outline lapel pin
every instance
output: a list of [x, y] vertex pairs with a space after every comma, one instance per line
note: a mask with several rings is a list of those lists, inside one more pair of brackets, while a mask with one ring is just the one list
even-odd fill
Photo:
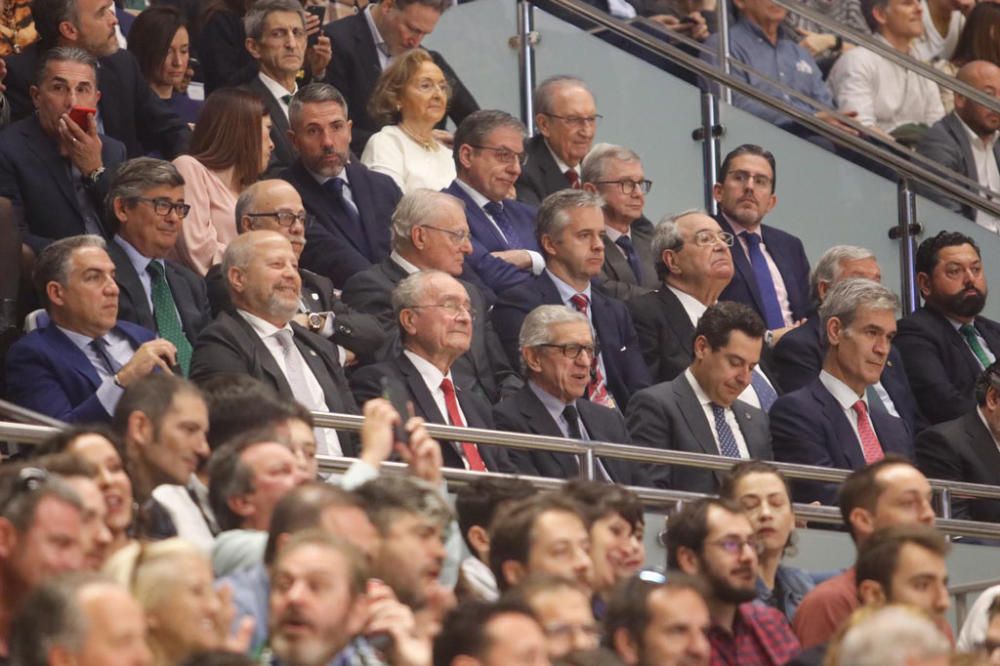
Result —
[[319, 300], [319, 295], [316, 293], [312, 293], [311, 295], [313, 300]]

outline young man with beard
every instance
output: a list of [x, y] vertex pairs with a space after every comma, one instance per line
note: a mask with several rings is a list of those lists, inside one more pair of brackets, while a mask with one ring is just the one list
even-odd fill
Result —
[[979, 315], [986, 303], [987, 287], [980, 251], [972, 238], [957, 232], [944, 231], [924, 240], [918, 248], [915, 261], [917, 281], [925, 305], [899, 321], [895, 344], [902, 354], [908, 377], [919, 407], [926, 419], [933, 424], [957, 418], [975, 409], [974, 386], [980, 373], [995, 361], [1000, 350], [1000, 324]]
[[714, 666], [747, 664], [772, 665], [783, 664], [800, 651], [799, 644], [782, 614], [774, 609], [755, 604], [758, 557], [758, 545], [751, 523], [737, 504], [714, 498], [705, 498], [684, 505], [682, 509], [670, 517], [668, 524], [667, 567], [701, 579], [707, 586], [707, 603], [711, 620], [708, 636], [712, 651], [710, 663]]

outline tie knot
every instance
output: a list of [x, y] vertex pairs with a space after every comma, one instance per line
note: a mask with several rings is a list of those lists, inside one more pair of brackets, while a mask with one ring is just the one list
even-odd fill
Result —
[[454, 395], [455, 392], [453, 383], [450, 378], [445, 377], [442, 381], [440, 387], [442, 391], [446, 396], [450, 395]]
[[714, 415], [717, 416], [724, 416], [726, 408], [716, 403], [713, 402], [709, 403]]
[[147, 271], [153, 278], [158, 279], [164, 277], [164, 268], [158, 261], [154, 260], [149, 262], [147, 266]]
[[578, 189], [580, 183], [578, 174], [575, 169], [571, 168], [564, 173], [565, 177], [573, 189]]
[[748, 231], [744, 231], [739, 234], [749, 246], [759, 246], [761, 242], [761, 238], [758, 234], [749, 232]]
[[102, 337], [96, 337], [90, 342], [90, 346], [94, 349], [99, 352], [106, 352], [108, 345], [107, 341]]
[[502, 214], [504, 211], [502, 203], [494, 201], [488, 201], [484, 206], [484, 208], [489, 215], [495, 218]]
[[964, 336], [968, 337], [973, 336], [977, 336], [977, 331], [973, 324], [964, 324], [960, 326], [959, 330]]
[[293, 332], [286, 328], [277, 331], [272, 335], [285, 350], [290, 349], [293, 345]]
[[589, 304], [589, 298], [584, 294], [578, 293], [570, 297], [571, 302], [577, 310], [585, 314], [587, 313]]
[[326, 181], [323, 186], [326, 190], [331, 192], [339, 198], [343, 197], [345, 182], [343, 179], [334, 177]]
[[285, 105], [289, 105], [292, 98], [292, 94], [286, 94], [281, 96], [281, 100]]
[[633, 248], [633, 244], [629, 236], [623, 234], [618, 237], [615, 242], [619, 246], [627, 250]]
[[863, 417], [867, 415], [868, 411], [868, 407], [864, 400], [859, 400], [852, 405], [852, 409], [857, 413], [859, 417]]
[[572, 424], [577, 423], [579, 417], [577, 408], [573, 404], [567, 405], [563, 411], [563, 416], [568, 423]]

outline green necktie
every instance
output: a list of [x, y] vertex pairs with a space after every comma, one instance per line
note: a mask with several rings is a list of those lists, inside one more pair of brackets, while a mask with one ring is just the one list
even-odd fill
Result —
[[990, 366], [991, 362], [989, 356], [981, 344], [976, 330], [972, 324], [965, 324], [960, 326], [959, 330], [965, 338], [967, 343], [977, 358], [984, 369]]
[[161, 264], [154, 260], [149, 263], [147, 269], [152, 279], [152, 299], [156, 324], [160, 336], [174, 344], [177, 350], [177, 361], [185, 377], [189, 374], [192, 352], [192, 347], [185, 335]]

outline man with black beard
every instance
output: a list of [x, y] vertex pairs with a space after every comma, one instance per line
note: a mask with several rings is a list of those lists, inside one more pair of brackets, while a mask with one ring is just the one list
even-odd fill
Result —
[[707, 603], [711, 620], [708, 636], [712, 652], [710, 664], [723, 665], [756, 664], [762, 666], [783, 664], [799, 652], [800, 647], [783, 614], [772, 608], [754, 603], [758, 570], [758, 542], [750, 522], [738, 504], [717, 498], [704, 498], [687, 504], [670, 517], [667, 528], [667, 566], [702, 580], [707, 588]]
[[935, 236], [924, 240], [918, 248], [915, 261], [918, 285], [925, 305], [899, 321], [895, 344], [901, 353], [909, 381], [920, 410], [932, 425], [957, 418], [975, 408], [974, 389], [976, 378], [1000, 355], [1000, 324], [979, 315], [985, 306], [987, 287], [980, 251], [971, 237], [957, 232], [942, 231]]

